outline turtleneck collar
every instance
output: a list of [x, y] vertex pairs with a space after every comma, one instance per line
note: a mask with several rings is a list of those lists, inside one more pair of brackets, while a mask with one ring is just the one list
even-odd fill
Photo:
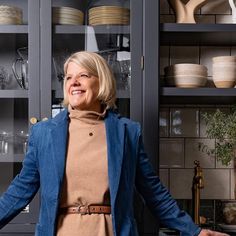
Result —
[[69, 105], [68, 107], [69, 117], [71, 120], [76, 119], [84, 122], [90, 124], [97, 124], [103, 122], [105, 116], [107, 111], [107, 109], [103, 109], [105, 110], [101, 113], [93, 111], [81, 110], [74, 109]]

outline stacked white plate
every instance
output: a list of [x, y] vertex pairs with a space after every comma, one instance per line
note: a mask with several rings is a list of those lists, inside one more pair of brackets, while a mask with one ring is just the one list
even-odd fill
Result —
[[22, 13], [22, 9], [19, 8], [14, 6], [0, 5], [0, 24], [3, 25], [11, 25], [22, 24], [23, 20]]
[[216, 87], [221, 88], [233, 88], [236, 84], [236, 56], [218, 56], [212, 58], [213, 62], [212, 69], [213, 77], [213, 81]]
[[205, 66], [197, 64], [187, 63], [182, 63], [178, 64], [174, 64], [164, 68], [166, 83], [167, 81], [167, 85], [172, 86], [187, 88], [201, 87], [205, 86], [205, 85], [207, 81], [207, 69]]
[[53, 24], [61, 24], [78, 25], [82, 25], [84, 21], [84, 13], [81, 11], [75, 8], [67, 7], [53, 7], [53, 12], [52, 10], [53, 17], [52, 22], [53, 20]]
[[97, 6], [99, 7], [94, 7], [90, 9], [89, 10], [89, 25], [103, 25], [107, 24], [114, 25], [129, 25], [130, 21], [130, 10], [127, 8], [116, 6]]

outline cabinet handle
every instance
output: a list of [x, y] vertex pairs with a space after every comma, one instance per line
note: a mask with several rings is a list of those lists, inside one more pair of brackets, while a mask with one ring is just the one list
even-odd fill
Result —
[[141, 67], [141, 70], [144, 70], [144, 56], [141, 56], [141, 65], [140, 63]]
[[36, 124], [38, 120], [37, 119], [36, 117], [31, 117], [30, 120], [31, 125], [32, 124]]
[[41, 120], [43, 121], [47, 121], [48, 119], [49, 118], [45, 117]]

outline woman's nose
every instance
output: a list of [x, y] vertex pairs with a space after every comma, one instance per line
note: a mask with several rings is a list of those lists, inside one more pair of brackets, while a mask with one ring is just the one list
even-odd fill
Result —
[[80, 85], [78, 84], [80, 84], [80, 80], [79, 77], [75, 76], [71, 78], [73, 79], [71, 80], [72, 84]]

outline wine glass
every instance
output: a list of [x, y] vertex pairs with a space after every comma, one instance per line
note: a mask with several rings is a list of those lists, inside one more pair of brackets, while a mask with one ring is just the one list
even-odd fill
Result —
[[122, 60], [124, 61], [120, 61], [120, 67], [121, 77], [123, 88], [124, 90], [128, 90], [130, 89], [131, 77], [131, 65], [130, 60]]
[[20, 149], [23, 154], [26, 154], [27, 150], [28, 140], [29, 135], [28, 132], [21, 130], [16, 133], [16, 137], [18, 141], [18, 142], [20, 145]]
[[55, 74], [57, 79], [63, 88], [64, 72], [64, 64], [66, 60], [70, 54], [67, 50], [65, 51], [55, 52], [52, 58], [53, 66]]
[[114, 76], [116, 80], [117, 89], [123, 89], [123, 85], [121, 75], [121, 70], [119, 61], [117, 59], [117, 53], [115, 52], [112, 52], [108, 53], [107, 57], [107, 61], [113, 72]]
[[10, 132], [7, 132], [2, 130], [1, 132], [0, 130], [0, 154], [8, 154], [9, 152], [9, 145], [12, 140], [11, 140], [13, 136], [14, 135]]
[[9, 76], [6, 70], [3, 66], [0, 66], [0, 89], [5, 89], [7, 84], [8, 84], [9, 80]]

